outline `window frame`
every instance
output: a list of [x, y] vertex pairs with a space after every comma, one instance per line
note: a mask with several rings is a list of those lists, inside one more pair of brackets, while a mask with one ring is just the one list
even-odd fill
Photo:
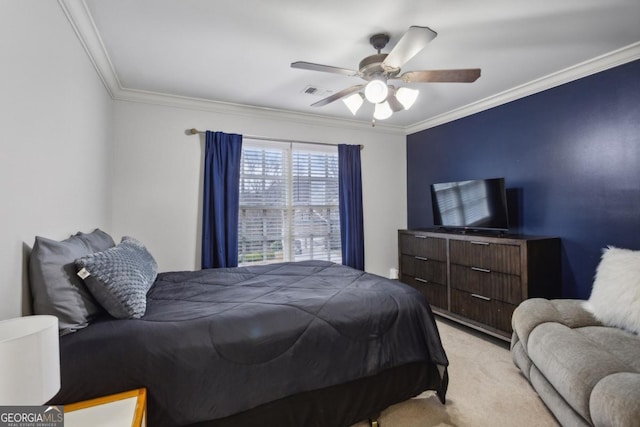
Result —
[[[342, 263], [339, 209], [339, 190], [338, 151], [336, 145], [321, 145], [297, 142], [279, 141], [269, 141], [245, 138], [243, 142], [240, 178], [240, 200], [238, 226], [238, 266], [267, 264], [277, 262], [312, 259], [322, 259]], [[283, 205], [261, 205], [242, 204], [243, 197], [245, 149], [274, 150], [282, 153], [283, 161], [283, 174], [285, 189]], [[329, 187], [329, 196], [325, 185], [325, 197], [335, 198], [335, 203], [313, 204], [301, 204], [297, 202], [294, 193], [296, 185], [294, 166], [295, 152], [335, 155], [334, 162], [325, 163], [325, 175], [320, 178], [313, 176], [313, 162], [309, 164], [308, 182], [309, 183], [308, 196], [311, 202], [314, 194], [312, 190], [313, 183], [318, 181], [335, 182], [335, 186]], [[255, 239], [243, 240], [244, 236], [252, 236], [247, 230], [248, 221], [243, 221], [251, 210], [261, 210], [273, 209], [282, 212], [282, 228], [279, 238], [282, 243], [282, 255], [270, 260], [272, 250], [269, 246], [269, 235], [264, 231], [268, 229], [267, 224], [263, 222], [261, 259], [256, 259], [256, 253], [247, 251], [246, 241], [256, 243]], [[300, 227], [296, 228], [296, 213], [303, 212], [307, 207], [311, 217], [314, 211], [326, 211], [324, 218], [328, 226], [326, 235], [319, 236], [312, 234], [315, 227], [311, 222], [311, 234], [301, 233]], [[325, 240], [325, 250], [315, 252], [316, 238]], [[332, 166], [335, 176], [330, 176]], [[267, 175], [263, 174], [261, 179], [267, 179]], [[298, 180], [298, 191], [302, 188]]]

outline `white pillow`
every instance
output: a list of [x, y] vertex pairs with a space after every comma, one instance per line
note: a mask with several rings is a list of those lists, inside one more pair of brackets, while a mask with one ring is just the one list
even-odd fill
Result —
[[597, 270], [590, 298], [585, 304], [585, 308], [592, 312], [597, 319], [605, 325], [619, 327], [640, 335], [640, 251], [616, 248], [611, 246], [603, 250], [603, 254]]

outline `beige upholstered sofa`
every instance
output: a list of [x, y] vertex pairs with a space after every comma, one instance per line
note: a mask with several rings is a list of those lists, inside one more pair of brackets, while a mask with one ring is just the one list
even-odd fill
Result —
[[515, 311], [512, 318], [513, 332], [511, 347], [513, 360], [550, 410], [563, 426], [640, 426], [640, 335], [615, 327], [604, 326], [585, 308], [583, 300], [550, 300], [535, 298], [523, 302]]

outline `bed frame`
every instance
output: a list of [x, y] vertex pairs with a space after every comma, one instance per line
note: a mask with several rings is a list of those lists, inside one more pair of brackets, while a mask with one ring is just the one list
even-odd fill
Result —
[[[384, 371], [377, 375], [322, 389], [310, 391], [274, 401], [244, 412], [220, 419], [193, 424], [189, 427], [260, 427], [275, 425], [282, 427], [320, 427], [349, 426], [367, 419], [372, 427], [382, 426], [377, 419], [381, 412], [388, 407], [416, 396], [425, 390], [438, 388], [439, 380], [438, 369], [431, 364], [419, 363], [411, 363]], [[445, 381], [449, 381], [445, 371]]]

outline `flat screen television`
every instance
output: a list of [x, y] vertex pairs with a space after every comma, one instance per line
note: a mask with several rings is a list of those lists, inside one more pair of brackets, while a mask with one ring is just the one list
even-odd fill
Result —
[[431, 194], [434, 222], [435, 226], [445, 228], [456, 228], [476, 230], [488, 230], [505, 231], [509, 230], [505, 182], [504, 178], [485, 179], [431, 184]]

